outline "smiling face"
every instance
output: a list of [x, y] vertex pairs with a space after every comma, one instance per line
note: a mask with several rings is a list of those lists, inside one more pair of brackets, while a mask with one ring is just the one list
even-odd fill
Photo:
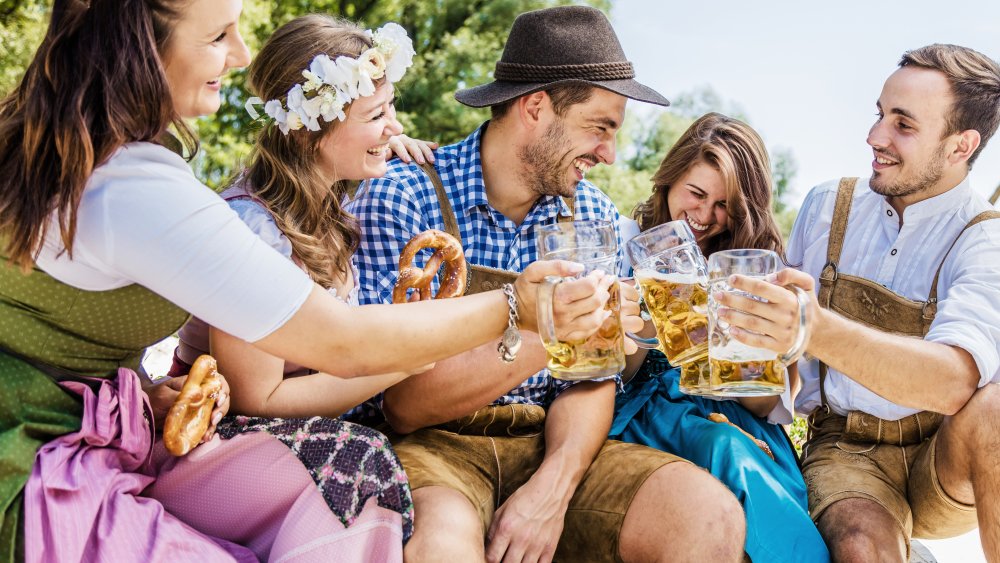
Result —
[[954, 100], [948, 80], [943, 73], [925, 68], [907, 66], [897, 70], [887, 80], [877, 103], [878, 118], [868, 134], [867, 142], [873, 148], [874, 158], [872, 164], [873, 172], [870, 184], [872, 190], [884, 196], [918, 200], [940, 193], [956, 184], [961, 178], [956, 179], [947, 157], [952, 136], [947, 134], [947, 118]]
[[222, 77], [231, 69], [246, 66], [250, 59], [249, 52], [237, 28], [238, 19], [242, 10], [242, 0], [192, 0], [181, 13], [162, 54], [165, 72], [175, 112], [182, 118], [192, 118], [215, 113], [221, 105], [220, 90]]
[[522, 177], [526, 184], [538, 195], [557, 195], [563, 197], [572, 197], [575, 193], [577, 185], [591, 168], [599, 163], [612, 164], [615, 159], [616, 144], [615, 135], [623, 122], [626, 97], [598, 88], [594, 88], [588, 101], [568, 106], [562, 116], [551, 111], [549, 122], [539, 137], [520, 149], [519, 156], [523, 164]]
[[722, 174], [717, 168], [703, 161], [697, 161], [675, 182], [670, 186], [667, 196], [667, 204], [670, 217], [674, 220], [683, 220], [688, 223], [700, 246], [706, 241], [728, 230], [729, 226], [729, 216], [727, 212], [727, 193], [726, 184]]
[[394, 88], [392, 84], [385, 82], [378, 87], [373, 95], [356, 99], [348, 108], [345, 122], [334, 122], [332, 127], [319, 143], [318, 163], [331, 183], [340, 180], [362, 180], [381, 177], [386, 173], [386, 154], [389, 138], [402, 132], [402, 127], [396, 118], [394, 103]]

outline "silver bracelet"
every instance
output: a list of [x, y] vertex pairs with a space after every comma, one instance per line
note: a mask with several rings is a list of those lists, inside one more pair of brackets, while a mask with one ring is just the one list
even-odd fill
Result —
[[518, 330], [517, 323], [519, 317], [517, 305], [517, 300], [512, 283], [507, 283], [502, 286], [502, 291], [507, 297], [509, 309], [509, 315], [508, 326], [505, 330], [499, 343], [497, 349], [500, 354], [501, 360], [505, 363], [511, 363], [515, 360], [522, 343], [522, 339]]

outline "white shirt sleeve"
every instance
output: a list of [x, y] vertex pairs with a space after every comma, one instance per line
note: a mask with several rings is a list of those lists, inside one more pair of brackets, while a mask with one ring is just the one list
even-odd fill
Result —
[[50, 229], [37, 265], [58, 280], [86, 290], [106, 290], [138, 283], [224, 331], [251, 342], [264, 338], [290, 319], [312, 291], [313, 283], [303, 271], [256, 236], [230, 207], [211, 190], [196, 180], [184, 160], [162, 147], [148, 143], [133, 143], [123, 148], [93, 173], [80, 203], [72, 259], [64, 252], [55, 227]]

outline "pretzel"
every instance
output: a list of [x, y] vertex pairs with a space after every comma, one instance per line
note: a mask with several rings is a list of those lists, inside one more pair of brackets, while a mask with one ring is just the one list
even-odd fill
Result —
[[726, 416], [720, 413], [710, 413], [707, 418], [712, 421], [718, 423], [725, 423], [730, 425], [737, 429], [749, 438], [773, 460], [774, 459], [774, 455], [770, 447], [765, 441], [758, 439], [735, 424], [728, 420]]
[[[461, 244], [453, 236], [439, 230], [431, 229], [414, 236], [404, 247], [399, 257], [399, 275], [393, 290], [393, 303], [407, 302], [407, 290], [414, 287], [417, 300], [431, 299], [430, 285], [443, 261], [444, 271], [440, 278], [440, 285], [435, 299], [457, 297], [464, 293], [467, 275], [467, 268]], [[422, 269], [413, 266], [413, 260], [416, 254], [424, 248], [436, 249]]]
[[222, 388], [222, 380], [217, 370], [217, 364], [214, 358], [208, 355], [202, 355], [197, 358], [191, 368], [185, 383], [169, 412], [164, 423], [163, 439], [166, 449], [175, 456], [183, 456], [196, 446], [204, 436], [209, 425], [216, 400]]

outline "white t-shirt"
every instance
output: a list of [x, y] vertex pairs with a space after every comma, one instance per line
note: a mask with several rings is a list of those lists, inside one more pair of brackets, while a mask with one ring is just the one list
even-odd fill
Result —
[[[952, 243], [968, 222], [980, 212], [993, 209], [989, 203], [971, 189], [967, 179], [945, 193], [909, 206], [905, 209], [902, 229], [896, 212], [883, 197], [871, 191], [866, 180], [860, 180], [855, 190], [838, 271], [876, 282], [909, 299], [926, 301], [934, 274]], [[925, 340], [960, 347], [973, 355], [980, 373], [979, 387], [1000, 378], [1000, 263], [1000, 220], [989, 220], [976, 225], [965, 232], [945, 260], [938, 284], [938, 306], [936, 315]], [[819, 274], [826, 263], [829, 233], [839, 182], [835, 180], [813, 188], [800, 211], [791, 235], [787, 255], [788, 261], [814, 277], [819, 288]], [[852, 410], [860, 410], [887, 420], [896, 420], [914, 413], [916, 409], [893, 404], [838, 371], [830, 369], [826, 381], [826, 392], [833, 412], [843, 415]], [[808, 413], [821, 404], [817, 361], [802, 359], [798, 363], [803, 386], [795, 404], [799, 412]], [[941, 385], [948, 385], [950, 374], [940, 373]]]
[[150, 143], [129, 143], [114, 154], [108, 162], [96, 169], [88, 182], [79, 206], [72, 260], [64, 249], [54, 217], [36, 265], [59, 281], [78, 288], [93, 291], [110, 290], [138, 283], [220, 329], [251, 342], [262, 339], [291, 319], [310, 293], [314, 284], [303, 271], [256, 236], [219, 196], [198, 181], [185, 160], [162, 146]]

